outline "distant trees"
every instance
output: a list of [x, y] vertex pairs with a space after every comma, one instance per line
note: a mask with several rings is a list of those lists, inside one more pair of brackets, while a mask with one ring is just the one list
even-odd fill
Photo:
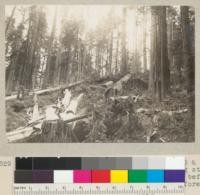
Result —
[[[9, 30], [6, 35], [7, 43], [6, 42], [9, 51], [7, 51], [7, 59], [9, 63], [6, 72], [6, 86], [7, 94], [14, 90], [20, 86], [24, 86], [24, 88], [29, 89], [35, 88], [37, 84], [37, 72], [39, 68], [40, 62], [40, 51], [43, 46], [44, 48], [46, 34], [47, 22], [46, 24], [45, 14], [43, 11], [42, 7], [32, 6], [29, 9], [28, 23], [27, 25], [23, 16], [22, 21], [16, 28], [13, 21], [12, 28], [7, 29]], [[27, 30], [27, 34], [24, 36], [23, 34], [26, 25]]]
[[[81, 16], [74, 12], [62, 17], [59, 22], [57, 19], [60, 11], [55, 9], [52, 24], [49, 31], [46, 8], [41, 6], [31, 6], [24, 8], [13, 7], [10, 14], [6, 19], [6, 93], [10, 94], [22, 86], [28, 90], [35, 90], [36, 88], [56, 86], [80, 80], [89, 79], [94, 80], [119, 74], [123, 75], [130, 72], [137, 76], [143, 73], [148, 74], [149, 91], [157, 101], [161, 101], [174, 88], [184, 88], [184, 83], [189, 94], [194, 88], [194, 12], [191, 7], [183, 6], [157, 6], [149, 7], [139, 6], [137, 7], [125, 6], [116, 11], [113, 7], [101, 18], [93, 29], [88, 28], [88, 21]], [[60, 33], [55, 33], [58, 26], [58, 22], [60, 23]], [[21, 16], [20, 21], [15, 19], [16, 13]]]
[[[7, 93], [11, 93], [15, 88], [16, 83], [19, 78], [18, 71], [19, 73], [19, 68], [18, 63], [20, 59], [21, 53], [25, 52], [22, 49], [24, 45], [23, 35], [24, 25], [22, 21], [15, 29], [14, 22], [15, 24], [15, 20], [13, 19], [7, 19], [10, 20], [5, 22], [10, 22], [9, 26], [10, 26], [6, 34], [6, 60], [7, 64], [6, 71], [6, 91]], [[8, 54], [9, 51], [9, 56]]]

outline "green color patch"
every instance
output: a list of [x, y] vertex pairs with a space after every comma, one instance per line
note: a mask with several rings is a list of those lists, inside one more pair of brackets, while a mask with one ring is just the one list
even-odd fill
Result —
[[129, 170], [128, 173], [128, 182], [131, 183], [146, 183], [147, 181], [147, 170]]

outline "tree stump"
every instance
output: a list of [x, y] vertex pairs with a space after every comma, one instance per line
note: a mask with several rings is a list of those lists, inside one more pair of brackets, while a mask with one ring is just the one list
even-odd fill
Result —
[[42, 134], [42, 141], [47, 142], [72, 142], [73, 140], [71, 130], [71, 126], [64, 123], [64, 121], [59, 119], [60, 120], [47, 120], [43, 121], [42, 128], [41, 126]]

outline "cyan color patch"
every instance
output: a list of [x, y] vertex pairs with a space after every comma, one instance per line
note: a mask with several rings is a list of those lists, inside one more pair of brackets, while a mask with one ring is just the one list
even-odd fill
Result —
[[147, 170], [147, 182], [150, 183], [163, 183], [164, 181], [164, 170]]

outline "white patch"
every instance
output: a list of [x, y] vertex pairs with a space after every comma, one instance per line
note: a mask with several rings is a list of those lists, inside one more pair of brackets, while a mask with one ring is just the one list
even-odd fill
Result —
[[55, 114], [56, 109], [52, 107], [47, 107], [46, 111], [45, 112], [46, 116], [46, 120], [58, 120], [59, 118], [56, 114], [56, 112]]
[[40, 116], [39, 111], [38, 104], [36, 103], [33, 108], [33, 112], [31, 121], [33, 122], [37, 120], [39, 120]]
[[62, 103], [64, 106], [66, 110], [69, 105], [71, 100], [71, 96], [72, 96], [70, 91], [67, 89], [66, 88], [64, 94], [65, 94], [64, 98], [62, 99]]

